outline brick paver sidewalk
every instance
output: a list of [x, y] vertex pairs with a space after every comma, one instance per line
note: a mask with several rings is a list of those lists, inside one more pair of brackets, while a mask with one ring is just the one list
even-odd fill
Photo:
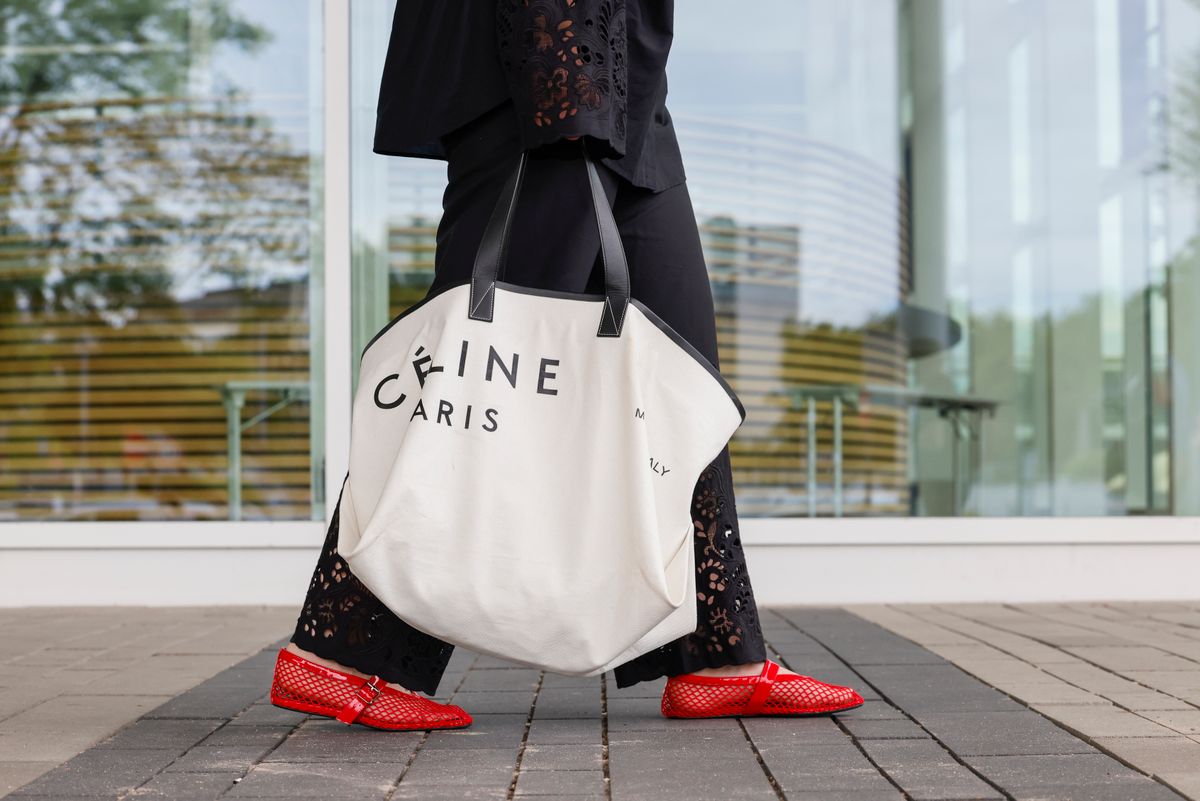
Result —
[[[863, 707], [833, 716], [682, 721], [663, 719], [657, 710], [662, 681], [618, 691], [609, 676], [589, 680], [556, 676], [457, 651], [441, 688], [476, 717], [470, 729], [431, 732], [383, 732], [273, 707], [266, 698], [278, 640], [129, 721], [110, 735], [13, 790], [13, 799], [209, 799], [222, 798], [423, 799], [545, 798], [584, 799], [818, 799], [830, 801], [993, 799], [1090, 801], [1200, 798], [1200, 603], [1143, 605], [904, 605], [764, 610], [764, 625], [773, 654], [795, 670], [856, 688], [868, 701]], [[83, 721], [88, 707], [134, 696], [128, 685], [112, 684], [109, 695], [90, 695], [84, 677], [76, 676], [72, 694], [53, 696], [25, 710], [0, 715], [0, 771], [40, 762], [21, 742], [50, 743], [36, 713], [70, 701]], [[19, 688], [18, 662], [44, 673], [52, 661], [27, 652], [0, 665], [0, 684]]]

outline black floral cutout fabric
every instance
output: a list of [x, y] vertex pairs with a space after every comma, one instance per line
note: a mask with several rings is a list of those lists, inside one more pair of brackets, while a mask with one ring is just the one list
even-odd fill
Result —
[[693, 633], [644, 654], [615, 668], [613, 672], [618, 688], [664, 676], [679, 675], [710, 667], [759, 662], [766, 658], [765, 644], [741, 542], [732, 478], [729, 450], [726, 445], [717, 458], [702, 471], [693, 494], [692, 513], [694, 532], [696, 578], [697, 628]]
[[[614, 668], [613, 673], [618, 687], [706, 668], [762, 661], [765, 657], [763, 637], [738, 531], [728, 445], [697, 479], [692, 506], [696, 575], [697, 630]], [[291, 638], [297, 645], [317, 655], [434, 696], [455, 646], [415, 629], [391, 612], [352, 572], [337, 552], [338, 516], [335, 512]]]
[[586, 136], [593, 153], [599, 157], [620, 158], [626, 153], [627, 95], [627, 36], [625, 0], [497, 0], [497, 41], [502, 64], [518, 116], [520, 133], [526, 149], [532, 149], [571, 136]]
[[339, 514], [342, 499], [340, 496], [291, 638], [297, 645], [320, 656], [412, 689], [434, 695], [441, 677], [453, 652], [453, 646], [414, 628], [391, 612], [351, 571], [338, 552]]

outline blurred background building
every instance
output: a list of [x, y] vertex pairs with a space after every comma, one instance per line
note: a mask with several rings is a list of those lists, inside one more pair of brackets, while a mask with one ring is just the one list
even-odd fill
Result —
[[[713, 0], [678, 2], [667, 101], [677, 127], [717, 304], [722, 369], [749, 411], [731, 444], [738, 505], [759, 597], [775, 602], [972, 599], [1137, 598], [1194, 596], [1200, 537], [1200, 5], [1189, 0], [772, 0], [733, 17]], [[430, 280], [446, 163], [372, 154], [374, 111], [394, 0], [153, 0], [93, 2], [6, 3], [0, 10], [0, 537], [0, 603], [299, 603], [345, 469], [356, 356], [381, 325], [422, 297]]]

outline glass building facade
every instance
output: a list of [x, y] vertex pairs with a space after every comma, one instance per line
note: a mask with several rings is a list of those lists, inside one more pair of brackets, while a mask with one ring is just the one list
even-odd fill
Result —
[[[1200, 515], [1200, 209], [1200, 6], [1182, 0], [770, 0], [733, 19], [713, 0], [678, 2], [668, 91], [716, 300], [722, 369], [747, 407], [748, 418], [731, 443], [740, 514], [747, 517], [1073, 516]], [[0, 239], [0, 520], [307, 519], [324, 516], [325, 454], [349, 443], [325, 439], [321, 340], [325, 315], [348, 315], [354, 332], [350, 361], [381, 326], [422, 296], [430, 282], [445, 163], [372, 154], [375, 103], [394, 2], [354, 0], [350, 7], [350, 154], [352, 279], [349, 308], [330, 307], [324, 290], [321, 2], [186, 0], [121, 5], [120, 17], [98, 0], [63, 22], [56, 3], [0, 15]]]

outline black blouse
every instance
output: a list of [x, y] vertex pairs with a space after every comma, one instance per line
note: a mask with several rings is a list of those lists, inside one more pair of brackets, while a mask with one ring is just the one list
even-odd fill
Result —
[[373, 151], [387, 155], [447, 158], [439, 138], [503, 103], [511, 103], [513, 121], [526, 150], [549, 145], [568, 137], [585, 137], [591, 152], [634, 184], [658, 191], [686, 180], [672, 119], [665, 105], [667, 90], [665, 68], [673, 34], [673, 0], [398, 0], [381, 82]]

